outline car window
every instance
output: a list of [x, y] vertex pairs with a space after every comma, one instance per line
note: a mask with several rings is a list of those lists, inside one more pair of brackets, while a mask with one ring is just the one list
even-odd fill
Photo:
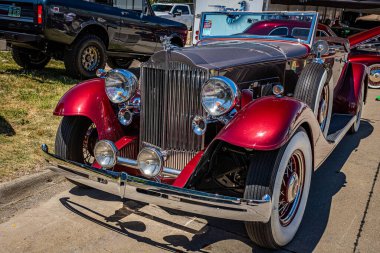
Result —
[[288, 34], [288, 28], [286, 27], [279, 27], [275, 29], [270, 32], [269, 35], [274, 36], [287, 36]]
[[113, 0], [113, 6], [122, 9], [139, 11], [143, 11], [144, 1], [145, 0]]
[[179, 12], [186, 15], [190, 14], [189, 12], [189, 8], [186, 6], [176, 6], [173, 12], [173, 13], [177, 13]]
[[172, 6], [170, 5], [157, 4], [153, 4], [152, 7], [153, 11], [158, 12], [170, 12], [172, 8]]
[[308, 38], [310, 31], [310, 29], [306, 28], [299, 28], [295, 27], [297, 28], [293, 28], [291, 36], [293, 36], [293, 37], [298, 39], [305, 40]]

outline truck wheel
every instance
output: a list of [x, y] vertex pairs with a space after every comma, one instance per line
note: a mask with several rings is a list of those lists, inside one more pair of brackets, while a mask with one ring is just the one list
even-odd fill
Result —
[[28, 49], [25, 49], [13, 46], [11, 52], [12, 50], [12, 56], [15, 62], [21, 67], [27, 69], [32, 69], [39, 70], [44, 68], [49, 62], [51, 58], [50, 56], [40, 51]]
[[312, 152], [310, 142], [307, 134], [301, 127], [294, 135], [287, 144], [278, 150], [258, 152], [256, 156], [252, 159], [247, 176], [244, 198], [249, 199], [261, 199], [264, 195], [269, 194], [272, 198], [273, 204], [271, 216], [269, 222], [265, 223], [259, 222], [245, 222], [246, 229], [249, 236], [257, 245], [268, 248], [276, 248], [281, 247], [289, 243], [294, 237], [301, 223], [307, 202], [310, 187], [312, 170]]
[[357, 119], [353, 125], [351, 127], [349, 131], [350, 134], [354, 134], [358, 132], [360, 127], [362, 111], [363, 111], [364, 103], [364, 96], [366, 85], [367, 84], [363, 83], [362, 86], [361, 92], [358, 105], [357, 114]]
[[117, 68], [124, 69], [128, 69], [132, 64], [134, 59], [132, 58], [120, 58], [108, 57], [108, 59], [107, 63], [110, 68], [115, 69], [119, 69]]
[[294, 97], [306, 103], [313, 111], [320, 125], [322, 132], [326, 138], [328, 132], [331, 118], [333, 101], [333, 87], [329, 83], [329, 75], [327, 71], [322, 64], [314, 63], [309, 63], [304, 69], [301, 74], [296, 86], [294, 93]]
[[106, 48], [104, 42], [100, 38], [95, 35], [89, 35], [85, 35], [78, 39], [70, 48], [66, 48], [64, 57], [64, 61], [67, 73], [72, 77], [81, 78], [91, 78], [96, 76], [96, 70], [100, 68], [105, 68], [107, 60]]
[[[55, 143], [55, 154], [65, 159], [88, 165], [92, 165], [95, 161], [93, 152], [95, 145], [98, 140], [98, 135], [95, 124], [94, 124], [88, 119], [84, 117], [69, 117], [65, 116], [62, 120], [59, 127], [57, 131]], [[77, 185], [82, 186], [81, 184], [68, 180]]]

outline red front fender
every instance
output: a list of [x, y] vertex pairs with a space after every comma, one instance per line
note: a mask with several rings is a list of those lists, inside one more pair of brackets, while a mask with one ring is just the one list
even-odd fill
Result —
[[261, 150], [274, 150], [279, 148], [287, 142], [297, 128], [306, 123], [311, 131], [311, 139], [312, 145], [318, 138], [320, 132], [318, 123], [312, 111], [302, 102], [291, 98], [264, 97], [250, 103], [241, 110], [230, 123], [226, 125], [218, 135], [216, 139], [229, 143], [233, 145], [250, 149]]
[[59, 116], [83, 116], [88, 118], [96, 125], [100, 139], [106, 139], [116, 141], [122, 137], [123, 132], [110, 102], [105, 92], [104, 85], [104, 80], [100, 79], [93, 79], [81, 83], [75, 86], [66, 93], [60, 100], [55, 109], [53, 114]]

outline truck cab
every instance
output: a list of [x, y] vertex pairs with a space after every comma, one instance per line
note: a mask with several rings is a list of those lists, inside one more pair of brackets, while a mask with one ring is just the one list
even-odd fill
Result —
[[194, 17], [192, 9], [190, 5], [188, 4], [184, 4], [164, 3], [156, 3], [152, 5], [152, 8], [156, 16], [176, 21], [182, 23], [186, 24], [189, 30], [191, 30], [193, 26], [193, 21]]

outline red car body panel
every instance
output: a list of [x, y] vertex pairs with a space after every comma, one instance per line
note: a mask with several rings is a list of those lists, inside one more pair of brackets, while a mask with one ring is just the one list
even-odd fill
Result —
[[53, 114], [59, 116], [83, 116], [89, 118], [96, 126], [98, 133], [99, 139], [107, 139], [115, 142], [123, 136], [123, 132], [120, 124], [104, 89], [104, 79], [93, 79], [81, 83], [75, 86], [66, 93], [61, 99], [54, 110]]
[[[334, 103], [334, 113], [339, 113], [356, 115], [358, 108], [358, 102], [362, 95], [361, 93], [362, 83], [363, 85], [368, 74], [368, 70], [366, 66], [360, 63], [352, 63], [347, 66], [344, 72], [345, 76], [339, 84], [335, 87], [334, 94], [335, 98]], [[366, 97], [366, 89], [365, 91], [364, 98]]]
[[351, 49], [356, 47], [360, 45], [370, 41], [380, 36], [380, 27], [377, 27], [372, 29], [353, 35], [348, 38], [350, 43]]
[[[261, 21], [257, 22], [247, 29], [244, 33], [259, 35], [269, 35], [273, 30], [277, 28], [284, 27], [288, 28], [288, 35], [291, 35], [294, 28], [310, 28], [311, 24], [310, 22], [299, 21], [291, 20], [264, 20], [266, 21]], [[326, 32], [328, 36], [335, 37], [336, 37], [336, 34], [327, 26], [322, 24], [318, 24], [317, 29]]]
[[[297, 128], [303, 123], [307, 123], [311, 125], [317, 122], [312, 122], [315, 117], [311, 110], [302, 102], [291, 98], [277, 98], [273, 96], [271, 97], [265, 97], [252, 102], [238, 112], [234, 119], [224, 127], [216, 137], [216, 139], [226, 142], [239, 147], [243, 147], [248, 149], [261, 150], [265, 151], [278, 149], [287, 142]], [[313, 132], [314, 139], [318, 137], [318, 132]]]

